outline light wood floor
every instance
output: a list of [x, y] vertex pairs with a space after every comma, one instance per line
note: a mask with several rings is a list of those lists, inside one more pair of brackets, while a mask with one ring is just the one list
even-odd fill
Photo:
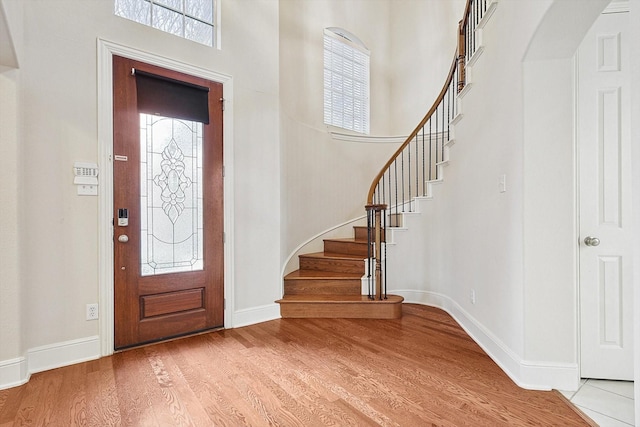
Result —
[[529, 391], [518, 388], [461, 329], [445, 312], [434, 308], [405, 304], [403, 317], [397, 320], [281, 319], [247, 327], [210, 333], [122, 352], [102, 359], [33, 375], [27, 384], [0, 392], [0, 426], [22, 425], [51, 426], [89, 425], [94, 426], [124, 425], [133, 426], [377, 426], [580, 426], [589, 425], [558, 393]]

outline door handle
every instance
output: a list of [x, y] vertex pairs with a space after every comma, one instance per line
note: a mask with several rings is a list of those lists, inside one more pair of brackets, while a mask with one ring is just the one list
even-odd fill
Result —
[[600, 240], [596, 237], [589, 236], [584, 239], [584, 241], [585, 245], [594, 247], [599, 245], [600, 244]]
[[128, 242], [129, 239], [127, 235], [122, 235], [118, 236], [118, 241], [122, 243], [124, 243]]

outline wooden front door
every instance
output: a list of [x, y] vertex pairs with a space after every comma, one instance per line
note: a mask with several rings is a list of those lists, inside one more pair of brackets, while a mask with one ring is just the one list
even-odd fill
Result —
[[223, 326], [224, 312], [223, 261], [223, 172], [222, 85], [217, 83], [129, 59], [113, 56], [113, 71], [114, 136], [113, 145], [114, 177], [114, 242], [115, 348], [118, 349]]

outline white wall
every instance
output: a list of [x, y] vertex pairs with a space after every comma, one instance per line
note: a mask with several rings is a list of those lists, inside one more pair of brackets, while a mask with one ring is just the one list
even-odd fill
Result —
[[[341, 27], [356, 35], [371, 50], [371, 136], [407, 136], [427, 111], [433, 99], [442, 86], [454, 53], [456, 27], [463, 4], [462, 0], [444, 1], [326, 0], [314, 1], [286, 0], [280, 10], [280, 67], [282, 150], [282, 226], [283, 234], [282, 259], [286, 260], [296, 247], [318, 233], [344, 221], [363, 216], [367, 192], [375, 175], [400, 144], [396, 143], [357, 143], [332, 139], [328, 132], [338, 128], [328, 128], [323, 123], [323, 29], [327, 27]], [[448, 36], [441, 36], [446, 26]]]
[[[20, 148], [17, 121], [19, 102], [18, 96], [19, 72], [16, 68], [22, 48], [22, 34], [21, 27], [22, 11], [21, 4], [0, 2], [0, 34], [3, 39], [0, 47], [3, 51], [0, 55], [0, 183], [0, 260], [0, 324], [3, 325], [0, 329], [0, 362], [19, 358], [22, 354], [21, 301], [19, 240], [18, 235], [19, 224], [18, 205], [20, 196], [19, 170], [18, 165]], [[4, 378], [5, 369], [0, 365], [0, 385], [3, 381], [12, 382], [17, 378]]]
[[462, 17], [466, 0], [431, 1], [393, 0], [390, 17], [392, 30], [389, 35], [392, 47], [389, 56], [391, 79], [390, 115], [392, 122], [392, 133], [400, 135], [408, 135], [426, 114], [442, 87], [455, 55], [457, 44], [457, 26]]
[[0, 361], [14, 358], [20, 356], [21, 348], [20, 309], [19, 250], [18, 239], [18, 160], [18, 138], [16, 125], [17, 105], [17, 96], [16, 91], [18, 71], [14, 69], [0, 68], [0, 179], [3, 184], [0, 187], [0, 236], [0, 270], [1, 274], [0, 283], [0, 322], [3, 326], [0, 330]]

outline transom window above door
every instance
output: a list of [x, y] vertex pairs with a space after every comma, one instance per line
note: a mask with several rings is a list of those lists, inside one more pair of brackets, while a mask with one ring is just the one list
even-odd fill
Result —
[[215, 0], [114, 0], [114, 14], [148, 26], [209, 46], [214, 46], [215, 40]]

